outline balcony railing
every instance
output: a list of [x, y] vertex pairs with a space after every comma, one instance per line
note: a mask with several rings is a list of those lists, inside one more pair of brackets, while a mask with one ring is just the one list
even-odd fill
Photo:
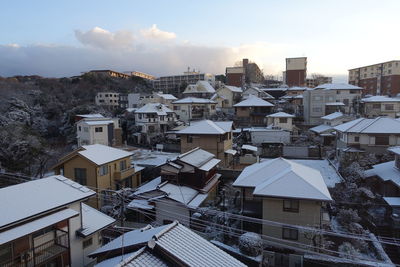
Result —
[[122, 171], [116, 171], [114, 174], [114, 179], [117, 180], [121, 180], [133, 175], [134, 173], [134, 168], [133, 166], [131, 167], [126, 169]]
[[44, 243], [40, 245], [30, 249], [18, 255], [14, 259], [4, 262], [0, 263], [0, 266], [5, 267], [24, 267], [39, 266], [45, 263], [50, 260], [55, 258], [65, 252], [68, 251], [69, 247], [68, 233], [58, 230], [59, 235], [54, 239]]

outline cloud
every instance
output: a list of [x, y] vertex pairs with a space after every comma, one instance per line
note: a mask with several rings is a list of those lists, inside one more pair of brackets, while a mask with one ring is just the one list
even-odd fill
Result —
[[140, 32], [143, 37], [154, 40], [162, 41], [171, 40], [176, 38], [176, 34], [173, 32], [169, 32], [160, 30], [155, 23], [154, 25], [153, 23], [152, 27], [151, 27], [147, 29], [142, 29]]
[[107, 49], [132, 49], [133, 47], [134, 36], [132, 32], [128, 31], [117, 31], [113, 33], [99, 27], [95, 27], [89, 31], [83, 32], [79, 30], [75, 30], [75, 36], [79, 42], [85, 45], [96, 48]]

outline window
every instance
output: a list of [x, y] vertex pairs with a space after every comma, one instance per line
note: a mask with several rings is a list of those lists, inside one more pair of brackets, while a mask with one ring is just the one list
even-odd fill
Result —
[[287, 118], [279, 118], [279, 123], [287, 123]]
[[296, 229], [283, 227], [282, 230], [282, 237], [283, 239], [292, 240], [298, 240], [298, 230]]
[[174, 111], [175, 110], [179, 110], [180, 108], [180, 106], [173, 106]]
[[95, 132], [103, 132], [103, 127], [95, 127]]
[[84, 168], [74, 168], [74, 173], [75, 181], [78, 183], [82, 185], [87, 185], [87, 180], [86, 169]]
[[355, 142], [359, 142], [359, 136], [355, 136], [354, 139]]
[[288, 212], [299, 212], [299, 201], [297, 200], [283, 200], [283, 211]]
[[78, 126], [78, 131], [81, 131], [81, 126]]
[[127, 168], [126, 161], [127, 160], [124, 160], [120, 161], [120, 171], [122, 171], [126, 169]]
[[5, 262], [9, 260], [11, 260], [12, 256], [12, 244], [10, 243], [3, 245], [0, 246], [0, 262]]
[[379, 104], [373, 104], [372, 107], [374, 109], [380, 109], [381, 105]]
[[100, 175], [102, 176], [108, 174], [108, 165], [104, 165], [100, 167]]
[[394, 110], [394, 104], [386, 104], [385, 106], [385, 110], [389, 110], [390, 111]]
[[336, 94], [340, 94], [340, 91], [338, 90], [337, 89]]
[[322, 108], [320, 107], [315, 107], [311, 110], [314, 112], [322, 112]]
[[192, 143], [193, 141], [193, 137], [189, 135], [187, 135], [187, 143]]
[[314, 96], [314, 100], [316, 101], [320, 101], [321, 100], [321, 96]]
[[375, 136], [375, 144], [378, 145], [389, 145], [389, 136]]
[[88, 239], [83, 241], [82, 244], [83, 249], [84, 249], [92, 245], [93, 243], [93, 239], [91, 238]]

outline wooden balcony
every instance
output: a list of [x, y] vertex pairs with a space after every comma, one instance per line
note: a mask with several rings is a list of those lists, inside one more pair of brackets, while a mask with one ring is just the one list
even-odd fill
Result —
[[126, 169], [122, 171], [118, 171], [114, 173], [114, 180], [122, 180], [129, 177], [130, 176], [132, 176], [135, 172], [135, 171], [133, 166], [130, 166], [132, 167]]

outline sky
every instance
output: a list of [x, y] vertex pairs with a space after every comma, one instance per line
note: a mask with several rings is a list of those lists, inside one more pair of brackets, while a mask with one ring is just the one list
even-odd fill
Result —
[[47, 77], [73, 76], [92, 69], [111, 69], [119, 71], [141, 71], [158, 76], [183, 73], [188, 67], [208, 73], [223, 74], [226, 66], [231, 66], [243, 58], [248, 58], [259, 65], [265, 74], [281, 77], [285, 66], [285, 58], [306, 56], [308, 60], [308, 74], [317, 73], [335, 77], [334, 81], [347, 81], [347, 69], [391, 60], [400, 59], [398, 19], [400, 1], [396, 0], [322, 0], [282, 0], [278, 1], [262, 0], [214, 0], [190, 1], [162, 0], [145, 1], [126, 0], [105, 1], [101, 0], [69, 1], [31, 0], [0, 1], [0, 76], [27, 75], [35, 74]]

